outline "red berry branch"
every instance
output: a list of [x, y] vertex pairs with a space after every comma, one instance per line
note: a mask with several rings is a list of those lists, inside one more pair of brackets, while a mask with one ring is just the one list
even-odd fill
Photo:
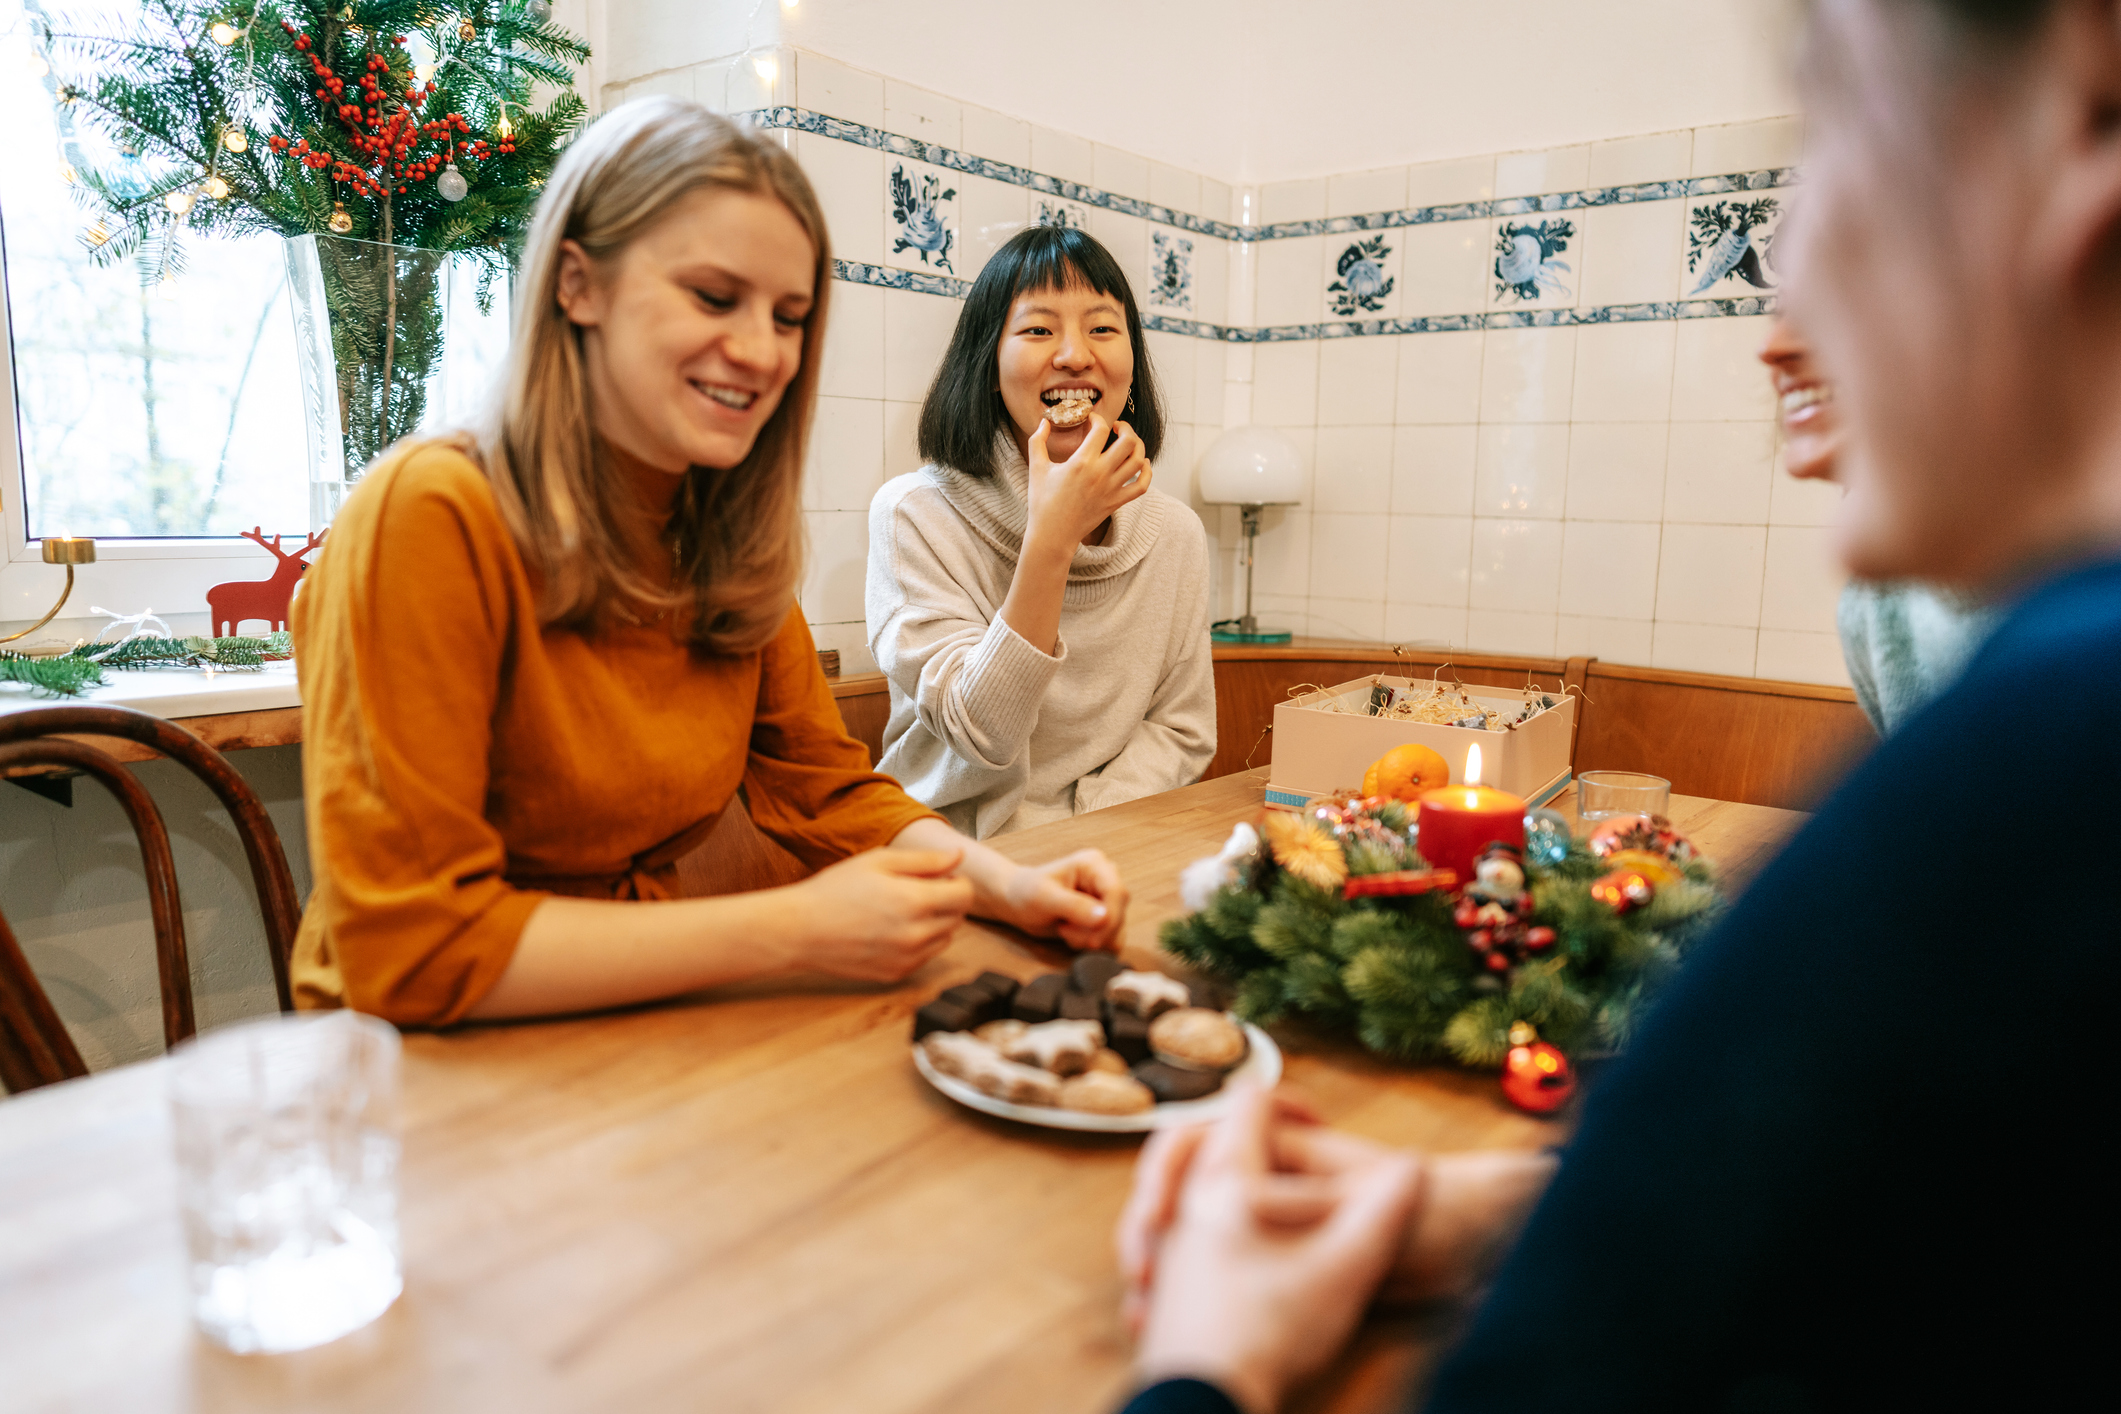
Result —
[[[358, 162], [312, 147], [306, 138], [293, 140], [277, 134], [268, 137], [270, 150], [317, 170], [329, 169], [332, 179], [371, 197], [387, 200], [389, 192], [406, 193], [409, 185], [437, 179], [459, 156], [478, 163], [516, 150], [505, 116], [498, 146], [474, 135], [464, 115], [453, 111], [422, 121], [422, 110], [438, 89], [432, 80], [422, 85], [413, 81], [406, 62], [403, 73], [393, 73], [391, 53], [365, 52], [362, 71], [351, 84], [317, 53], [313, 38], [283, 19], [281, 28], [292, 37], [294, 49], [307, 58], [318, 85], [313, 92], [325, 118], [344, 128], [348, 145], [364, 159]], [[391, 39], [391, 51], [402, 50], [407, 38], [401, 34]]]

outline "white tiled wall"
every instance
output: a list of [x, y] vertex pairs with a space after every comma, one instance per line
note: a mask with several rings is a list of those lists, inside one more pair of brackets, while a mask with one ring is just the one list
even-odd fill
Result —
[[[1825, 530], [1838, 492], [1789, 481], [1777, 467], [1771, 389], [1755, 355], [1767, 320], [1759, 315], [1230, 343], [1152, 330], [1149, 347], [1165, 392], [1170, 428], [1158, 484], [1196, 506], [1218, 541], [1216, 612], [1234, 614], [1238, 513], [1196, 500], [1192, 464], [1222, 427], [1250, 421], [1284, 430], [1309, 468], [1305, 503], [1265, 512], [1254, 603], [1267, 625], [1315, 635], [1414, 641], [1480, 650], [1575, 654], [1662, 667], [1843, 683], [1832, 615], [1840, 580]], [[788, 103], [1209, 218], [1253, 226], [1792, 166], [1800, 134], [1791, 119], [1241, 188], [784, 48], [768, 64], [728, 59], [606, 87], [606, 105], [643, 92], [680, 91], [734, 109]], [[843, 282], [837, 287], [806, 493], [813, 563], [802, 597], [821, 646], [839, 648], [849, 671], [869, 666], [861, 608], [867, 501], [886, 478], [914, 469], [917, 410], [961, 307], [950, 297]], [[1566, 288], [1534, 306], [1584, 310], [1686, 297], [1687, 197], [1538, 214], [1391, 227], [1385, 319], [1479, 313], [1498, 304], [1492, 270], [1499, 223], [1563, 215], [1574, 223]], [[1319, 324], [1339, 253], [1366, 232], [1235, 242], [1181, 230], [1194, 247], [1193, 319], [1252, 327]], [[783, 133], [818, 188], [842, 259], [886, 264], [885, 153], [830, 137]], [[967, 280], [1050, 196], [958, 172], [956, 277]], [[1146, 287], [1150, 224], [1136, 215], [1079, 206], [1081, 219]]]

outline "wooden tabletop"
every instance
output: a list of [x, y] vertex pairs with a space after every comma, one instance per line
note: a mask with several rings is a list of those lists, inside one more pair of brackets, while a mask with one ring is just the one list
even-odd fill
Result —
[[[618, 1015], [407, 1036], [402, 1193], [406, 1294], [368, 1330], [301, 1356], [230, 1357], [192, 1334], [159, 1060], [0, 1102], [0, 1404], [9, 1410], [248, 1411], [723, 1410], [1102, 1414], [1127, 1390], [1127, 1358], [1110, 1237], [1138, 1148], [1133, 1140], [1036, 1130], [966, 1112], [921, 1083], [907, 1058], [910, 1012], [937, 990], [992, 967], [1027, 976], [1061, 960], [1005, 931], [976, 925], [902, 988], [744, 989]], [[1556, 1128], [1508, 1109], [1489, 1075], [1387, 1066], [1346, 1045], [1284, 1032], [1289, 1074], [1334, 1122], [1381, 1139], [1443, 1150], [1550, 1143]], [[1154, 960], [1157, 925], [1178, 911], [1175, 872], [1260, 806], [1264, 770], [1221, 779], [998, 840], [1009, 854], [1032, 861], [1094, 843], [1121, 863], [1135, 892], [1126, 945], [1136, 963]], [[1302, 1402], [1306, 1408], [1381, 1409], [1437, 1348], [1436, 1321], [1372, 1322], [1351, 1359]], [[1674, 821], [1732, 872], [1749, 873], [1803, 817], [1784, 811], [1675, 796]]]

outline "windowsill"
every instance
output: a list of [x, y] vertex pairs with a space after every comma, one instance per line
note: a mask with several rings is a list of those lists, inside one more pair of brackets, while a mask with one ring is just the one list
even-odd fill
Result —
[[129, 707], [167, 720], [300, 707], [300, 697], [293, 662], [270, 663], [258, 670], [150, 669], [110, 670], [107, 683], [75, 697], [57, 698], [32, 694], [27, 688], [12, 686], [0, 687], [0, 713], [12, 713], [62, 705], [107, 705]]

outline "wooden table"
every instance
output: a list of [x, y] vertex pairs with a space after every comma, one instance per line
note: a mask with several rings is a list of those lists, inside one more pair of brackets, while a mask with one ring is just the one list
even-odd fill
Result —
[[[963, 1111], [919, 1081], [906, 1056], [910, 1012], [940, 988], [993, 966], [1026, 975], [1059, 959], [1004, 931], [969, 926], [947, 954], [901, 988], [754, 989], [583, 1020], [475, 1028], [406, 1038], [403, 1195], [406, 1294], [368, 1330], [301, 1356], [234, 1358], [196, 1338], [190, 1325], [159, 1060], [0, 1102], [0, 1405], [8, 1410], [540, 1411], [546, 1410], [1007, 1411], [1101, 1414], [1129, 1381], [1110, 1236], [1132, 1172], [1135, 1142], [1030, 1129]], [[1382, 1139], [1441, 1150], [1546, 1144], [1556, 1130], [1505, 1106], [1490, 1076], [1385, 1065], [1351, 1048], [1290, 1033], [1287, 1072], [1334, 1122]], [[1126, 948], [1136, 962], [1154, 959], [1157, 925], [1178, 911], [1175, 874], [1259, 805], [1265, 772], [1249, 772], [1005, 838], [1001, 847], [1029, 861], [1095, 843], [1120, 861], [1136, 891]], [[1435, 1351], [1437, 1326], [1379, 1321], [1306, 1408], [1382, 1408]], [[1750, 871], [1801, 818], [1787, 811], [1678, 797], [1674, 820], [1730, 869]]]

